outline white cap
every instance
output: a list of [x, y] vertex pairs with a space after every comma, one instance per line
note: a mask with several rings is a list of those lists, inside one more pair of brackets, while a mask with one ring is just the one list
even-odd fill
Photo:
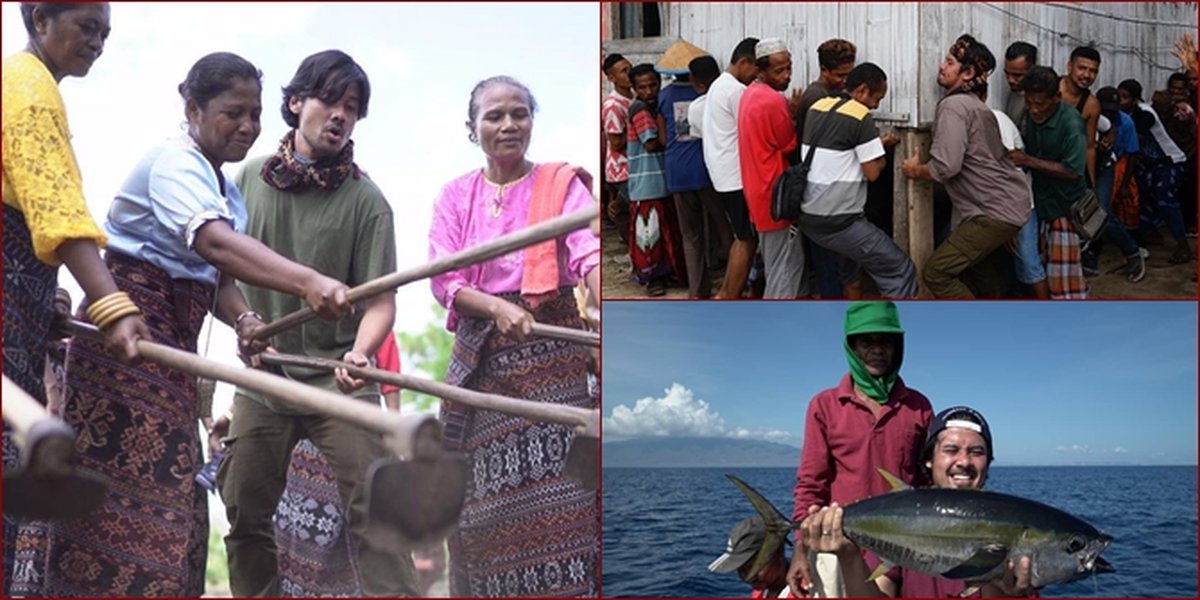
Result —
[[780, 38], [767, 38], [759, 41], [755, 47], [755, 52], [756, 60], [776, 53], [789, 52], [786, 44]]

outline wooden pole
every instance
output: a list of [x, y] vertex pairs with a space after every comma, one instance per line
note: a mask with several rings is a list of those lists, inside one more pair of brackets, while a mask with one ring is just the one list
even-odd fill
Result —
[[[503, 236], [479, 245], [441, 258], [426, 264], [392, 273], [352, 288], [348, 296], [352, 303], [394, 290], [406, 284], [456, 270], [487, 260], [588, 227], [597, 215], [596, 209], [583, 209], [572, 214], [560, 216]], [[306, 307], [278, 319], [258, 330], [253, 339], [262, 340], [314, 319], [317, 314]]]
[[599, 334], [593, 332], [566, 327], [557, 326], [538, 323], [533, 323], [533, 334], [540, 337], [545, 337], [562, 340], [592, 347], [599, 347], [600, 343], [600, 339]]
[[597, 410], [577, 407], [528, 401], [500, 395], [480, 392], [426, 379], [373, 368], [359, 367], [348, 363], [324, 358], [266, 352], [259, 355], [264, 363], [308, 368], [329, 371], [344, 367], [352, 376], [380, 383], [386, 383], [426, 393], [477, 408], [502, 412], [537, 421], [558, 423], [573, 427], [580, 436], [599, 438], [599, 415]]
[[907, 253], [917, 269], [920, 295], [926, 297], [930, 296], [922, 277], [924, 265], [933, 252], [934, 233], [933, 228], [933, 185], [929, 181], [908, 179], [899, 171], [900, 162], [912, 155], [913, 149], [918, 149], [923, 160], [927, 160], [931, 143], [930, 131], [926, 128], [906, 128], [903, 133], [901, 146], [897, 150], [895, 165], [893, 218], [893, 237], [898, 246]]
[[[139, 339], [138, 350], [145, 359], [193, 375], [230, 383], [269, 396], [273, 399], [296, 407], [345, 421], [385, 436], [393, 450], [403, 458], [430, 457], [437, 444], [430, 444], [430, 421], [436, 427], [436, 420], [428, 415], [401, 416], [360, 400], [354, 400], [334, 393], [253, 369], [231, 367], [175, 348]], [[104, 335], [93, 325], [73, 320], [66, 320], [61, 327], [70, 334], [91, 339], [102, 340]]]

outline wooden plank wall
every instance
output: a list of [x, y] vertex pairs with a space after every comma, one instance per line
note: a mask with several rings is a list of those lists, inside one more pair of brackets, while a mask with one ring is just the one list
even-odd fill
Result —
[[[839, 3], [748, 4], [662, 3], [665, 37], [682, 37], [710, 52], [724, 65], [738, 41], [748, 36], [784, 38], [791, 49], [794, 61], [793, 86], [805, 85], [817, 76], [815, 47], [832, 36], [852, 40], [859, 48], [858, 60], [878, 63], [889, 75], [889, 93], [879, 108], [880, 112], [910, 113], [910, 124], [931, 121], [941, 92], [936, 83], [936, 70], [950, 44], [961, 33], [970, 33], [985, 43], [1001, 62], [1006, 45], [1019, 39], [1038, 46], [1042, 63], [1063, 72], [1071, 50], [1082, 43], [1063, 34], [1094, 43], [1103, 55], [1100, 72], [1093, 90], [1133, 76], [1148, 90], [1165, 87], [1167, 75], [1179, 64], [1169, 53], [1175, 39], [1186, 31], [1196, 32], [1197, 10], [1196, 2], [1122, 3], [1084, 3], [1076, 6], [1119, 17], [1159, 21], [1157, 26], [1092, 15], [1054, 4], [1012, 2], [946, 3]], [[990, 105], [1001, 107], [1008, 93], [1000, 66], [991, 79]]]

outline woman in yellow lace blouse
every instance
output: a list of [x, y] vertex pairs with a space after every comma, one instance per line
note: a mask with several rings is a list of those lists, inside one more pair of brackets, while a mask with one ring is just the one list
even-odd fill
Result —
[[[109, 350], [122, 361], [131, 362], [138, 358], [136, 339], [150, 336], [137, 307], [117, 287], [97, 250], [106, 240], [87, 210], [79, 172], [71, 146], [65, 109], [57, 84], [66, 76], [84, 77], [101, 53], [110, 28], [107, 3], [81, 4], [21, 3], [22, 16], [30, 39], [25, 50], [3, 60], [2, 132], [4, 233], [3, 238], [4, 276], [3, 303], [4, 374], [45, 404], [44, 361], [52, 324], [58, 265], [65, 264], [91, 301], [93, 320], [106, 332]], [[17, 523], [4, 515], [4, 594], [19, 593], [21, 585], [37, 583], [12, 581]], [[4, 468], [20, 463], [6, 425], [3, 438]]]

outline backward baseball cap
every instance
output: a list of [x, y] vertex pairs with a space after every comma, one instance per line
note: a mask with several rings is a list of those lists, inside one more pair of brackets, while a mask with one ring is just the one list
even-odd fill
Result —
[[761, 517], [753, 516], [745, 518], [733, 526], [728, 540], [726, 551], [708, 566], [709, 571], [717, 573], [729, 573], [737, 570], [753, 557], [761, 548], [765, 540], [767, 532], [765, 524]]

